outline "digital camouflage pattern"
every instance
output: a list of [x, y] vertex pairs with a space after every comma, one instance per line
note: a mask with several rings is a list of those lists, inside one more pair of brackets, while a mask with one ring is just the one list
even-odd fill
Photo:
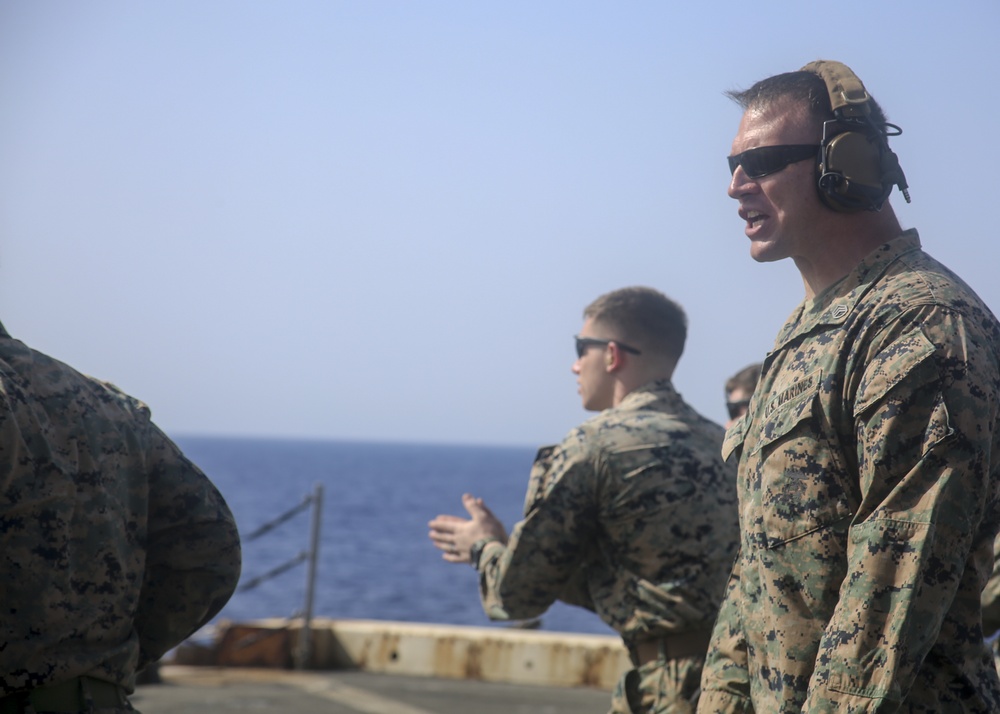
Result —
[[983, 624], [983, 629], [986, 636], [991, 639], [992, 648], [996, 665], [1000, 670], [1000, 535], [998, 535], [994, 543], [994, 561], [992, 574], [984, 589], [981, 597]]
[[[738, 542], [734, 469], [720, 458], [723, 428], [699, 415], [681, 399], [668, 380], [651, 383], [628, 394], [617, 407], [603, 411], [572, 431], [560, 445], [541, 449], [533, 467], [525, 502], [525, 518], [513, 528], [508, 544], [488, 543], [479, 561], [482, 603], [492, 619], [527, 618], [542, 614], [556, 599], [593, 610], [628, 643], [665, 634], [709, 630], [715, 618]], [[691, 681], [690, 671], [675, 672], [679, 681]], [[689, 667], [701, 668], [702, 658], [691, 658]], [[697, 689], [697, 675], [687, 694]]]
[[968, 285], [922, 251], [916, 231], [908, 231], [873, 252], [839, 283], [798, 307], [777, 337], [746, 416], [728, 431], [724, 453], [738, 454], [741, 544], [704, 671], [699, 712], [824, 712], [993, 713], [1000, 711], [1000, 684], [981, 628], [980, 595], [993, 567], [993, 543], [998, 528], [1000, 325]]
[[236, 525], [222, 496], [211, 483], [150, 420], [150, 410], [140, 402], [12, 339], [0, 324], [0, 605], [0, 697], [86, 674], [132, 690], [135, 671], [163, 655], [215, 615], [233, 593], [240, 574], [240, 545]]

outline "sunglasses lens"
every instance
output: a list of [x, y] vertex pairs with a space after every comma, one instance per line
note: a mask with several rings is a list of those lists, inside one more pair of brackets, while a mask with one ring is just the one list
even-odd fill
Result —
[[764, 148], [753, 150], [747, 153], [743, 158], [742, 163], [744, 170], [751, 178], [755, 178], [763, 176], [773, 172], [782, 167], [780, 163], [782, 157], [774, 155], [776, 153], [770, 150], [773, 147], [764, 147]]
[[745, 413], [749, 406], [749, 400], [741, 400], [743, 401], [729, 402], [726, 403], [728, 414], [730, 419], [737, 419]]
[[728, 157], [731, 173], [735, 173], [736, 167], [741, 166], [748, 177], [754, 179], [762, 177], [780, 171], [790, 164], [807, 159], [814, 155], [818, 147], [807, 145], [778, 145], [754, 148], [737, 155]]
[[758, 178], [776, 172], [791, 163], [787, 158], [782, 146], [773, 146], [771, 147], [762, 147], [750, 150], [741, 155], [740, 162], [746, 174], [752, 178]]
[[607, 345], [609, 341], [592, 338], [584, 338], [576, 337], [576, 353], [578, 358], [582, 358], [590, 347], [597, 346]]

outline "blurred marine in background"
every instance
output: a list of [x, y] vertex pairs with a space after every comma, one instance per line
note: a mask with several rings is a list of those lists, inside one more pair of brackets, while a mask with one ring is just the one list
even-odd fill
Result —
[[725, 383], [724, 388], [727, 412], [729, 418], [726, 424], [727, 429], [747, 413], [751, 398], [756, 388], [761, 368], [761, 363], [754, 363], [745, 367], [729, 378]]
[[149, 408], [110, 385], [86, 376], [10, 337], [0, 324], [0, 714], [19, 712], [133, 711], [126, 697], [134, 688], [135, 674], [208, 622], [228, 601], [240, 577], [241, 551], [236, 524], [222, 496], [204, 474], [151, 422]]

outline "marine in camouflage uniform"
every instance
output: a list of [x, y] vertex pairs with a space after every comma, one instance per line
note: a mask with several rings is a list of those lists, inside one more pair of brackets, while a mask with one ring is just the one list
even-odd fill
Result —
[[230, 598], [240, 575], [240, 545], [236, 525], [226, 503], [208, 478], [151, 422], [149, 408], [109, 384], [94, 380], [10, 337], [0, 326], [0, 582], [0, 711], [45, 710], [73, 711], [92, 704], [102, 711], [130, 711], [126, 696], [133, 690], [135, 674], [209, 621]]
[[[793, 256], [806, 284], [806, 297], [784, 325], [767, 357], [747, 415], [728, 430], [724, 452], [737, 457], [742, 542], [705, 666], [699, 712], [829, 712], [988, 713], [1000, 711], [1000, 684], [983, 636], [979, 597], [993, 566], [993, 545], [998, 527], [1000, 325], [969, 286], [922, 250], [916, 230], [885, 236], [899, 225], [887, 204], [879, 211], [835, 212], [816, 195], [814, 163], [794, 159], [765, 167], [741, 155], [752, 147], [808, 144], [819, 137], [818, 127], [797, 98], [768, 96], [769, 101], [749, 102], [732, 151], [738, 161], [729, 194], [740, 201], [753, 256], [760, 261]], [[811, 70], [771, 78], [785, 90], [803, 88], [813, 96], [825, 96], [822, 80]]]
[[[557, 599], [592, 610], [621, 635], [636, 665], [616, 688], [612, 712], [693, 712], [709, 637], [736, 550], [735, 472], [720, 456], [724, 429], [703, 417], [683, 401], [667, 377], [643, 383], [627, 391], [608, 408], [570, 432], [561, 444], [540, 449], [531, 473], [522, 519], [507, 538], [499, 532], [477, 541], [470, 558], [479, 571], [482, 604], [489, 617], [496, 620], [533, 618], [545, 612]], [[581, 348], [577, 366], [584, 402], [590, 409], [600, 403], [588, 402], [587, 371], [607, 365], [600, 341]], [[635, 331], [616, 331], [612, 320], [585, 323], [583, 335], [621, 335], [622, 345], [638, 345], [644, 355], [652, 349]], [[480, 501], [466, 494], [466, 506], [473, 518], [492, 517]], [[445, 531], [449, 521], [437, 525]]]

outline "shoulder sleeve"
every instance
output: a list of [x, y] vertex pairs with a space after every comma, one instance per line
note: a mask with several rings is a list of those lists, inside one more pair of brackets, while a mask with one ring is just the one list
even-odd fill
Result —
[[147, 453], [149, 477], [149, 507], [146, 567], [135, 624], [140, 640], [142, 659], [146, 662], [154, 660], [189, 636], [218, 613], [234, 592], [241, 571], [241, 549], [236, 523], [222, 495], [201, 470], [187, 459], [176, 445], [151, 423]]
[[[839, 599], [821, 640], [822, 655], [813, 673], [805, 710], [831, 700], [850, 701], [859, 713], [900, 702], [940, 634], [946, 618], [970, 632], [979, 632], [979, 587], [983, 580], [969, 571], [979, 568], [978, 545], [984, 537], [993, 540], [995, 529], [984, 536], [986, 495], [996, 491], [989, 460], [997, 428], [997, 395], [996, 338], [951, 309], [922, 305], [887, 327], [866, 363], [855, 405], [860, 504], [851, 525], [847, 545], [848, 577], [841, 586]], [[934, 676], [934, 669], [925, 669], [921, 676]]]
[[737, 556], [726, 590], [726, 594], [713, 630], [712, 638], [702, 674], [701, 687], [702, 691], [699, 701], [698, 711], [707, 714], [740, 714], [753, 712], [750, 695], [747, 649], [740, 612], [740, 560]]
[[565, 592], [579, 567], [580, 555], [596, 522], [596, 505], [594, 501], [595, 476], [584, 430], [576, 429], [554, 450], [539, 453], [547, 464], [541, 473], [533, 473], [525, 519], [515, 525], [506, 546], [496, 543], [487, 544], [480, 561], [480, 589], [484, 610], [491, 619], [520, 619], [538, 616]]

